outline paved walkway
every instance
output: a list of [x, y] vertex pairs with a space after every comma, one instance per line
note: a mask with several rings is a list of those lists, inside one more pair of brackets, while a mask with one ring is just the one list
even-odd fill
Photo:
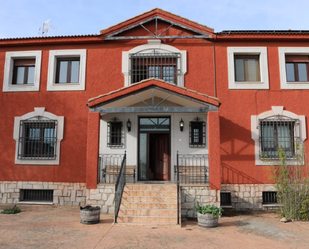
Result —
[[[264, 248], [309, 248], [309, 222], [297, 222], [283, 223], [279, 222], [279, 216], [273, 213], [254, 213], [250, 215], [240, 215], [229, 217], [222, 217], [219, 221], [219, 227], [210, 229], [201, 228], [197, 226], [197, 222], [189, 221], [183, 222], [182, 228], [149, 228], [113, 226], [113, 216], [105, 215], [101, 215], [100, 223], [95, 225], [84, 225], [80, 223], [79, 212], [78, 207], [40, 206], [20, 206], [19, 207], [25, 212], [15, 215], [0, 215], [0, 248], [8, 248], [12, 249], [17, 248], [97, 248], [199, 248]], [[0, 211], [9, 206], [7, 205], [0, 205]]]

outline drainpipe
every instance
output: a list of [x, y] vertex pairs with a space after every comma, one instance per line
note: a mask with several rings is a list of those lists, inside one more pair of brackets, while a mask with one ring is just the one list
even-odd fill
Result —
[[213, 56], [214, 72], [214, 97], [217, 97], [216, 80], [216, 63], [215, 48], [215, 41], [217, 36], [215, 33], [215, 37], [213, 41]]

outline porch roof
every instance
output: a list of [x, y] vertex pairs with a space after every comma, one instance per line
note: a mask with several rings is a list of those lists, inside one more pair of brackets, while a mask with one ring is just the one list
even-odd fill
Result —
[[150, 113], [183, 112], [200, 112], [217, 111], [220, 104], [219, 99], [182, 87], [176, 86], [175, 84], [164, 82], [166, 81], [155, 79], [148, 79], [117, 90], [88, 100], [88, 105], [91, 111], [103, 113], [116, 113], [145, 112]]

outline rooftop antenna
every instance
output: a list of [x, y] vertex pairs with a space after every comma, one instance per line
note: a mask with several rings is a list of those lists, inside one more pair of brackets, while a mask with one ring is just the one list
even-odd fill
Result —
[[49, 19], [47, 20], [43, 23], [42, 28], [39, 28], [39, 32], [37, 33], [41, 36], [44, 36], [49, 30], [51, 28], [56, 30], [59, 31], [59, 29], [55, 26], [49, 24], [49, 21], [52, 19]]

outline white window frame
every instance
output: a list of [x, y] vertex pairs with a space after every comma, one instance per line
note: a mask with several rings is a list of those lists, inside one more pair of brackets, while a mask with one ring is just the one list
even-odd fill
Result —
[[[48, 72], [47, 87], [47, 91], [84, 91], [85, 89], [86, 67], [86, 56], [87, 52], [86, 49], [80, 49], [78, 50], [50, 50], [49, 53], [49, 65]], [[75, 57], [80, 58], [79, 83], [56, 83], [57, 58], [65, 58], [67, 57]]]
[[288, 55], [309, 55], [309, 47], [279, 47], [278, 49], [279, 57], [280, 75], [281, 89], [309, 89], [309, 81], [305, 82], [289, 82], [287, 81], [286, 72], [286, 63], [285, 56]]
[[[228, 63], [228, 71], [229, 89], [269, 89], [268, 67], [267, 54], [267, 47], [228, 47], [227, 49]], [[260, 81], [253, 82], [249, 81], [245, 82], [241, 82], [235, 81], [235, 70], [234, 55], [259, 55], [260, 77]]]
[[124, 76], [125, 80], [124, 85], [125, 87], [131, 85], [131, 77], [130, 73], [131, 63], [129, 58], [130, 54], [149, 50], [153, 49], [164, 50], [168, 52], [179, 53], [180, 53], [180, 57], [179, 66], [180, 72], [178, 72], [177, 77], [177, 86], [183, 87], [185, 86], [184, 79], [184, 75], [186, 74], [187, 70], [187, 60], [186, 51], [182, 50], [180, 50], [172, 46], [164, 44], [161, 43], [161, 40], [148, 40], [148, 43], [143, 45], [138, 46], [128, 51], [123, 51], [122, 54], [122, 72]]
[[[40, 81], [41, 63], [42, 51], [19, 51], [17, 52], [6, 52], [5, 66], [4, 70], [3, 91], [4, 92], [20, 92], [35, 91], [39, 91], [40, 87]], [[12, 84], [14, 67], [14, 60], [17, 59], [35, 59], [34, 82], [34, 84]]]
[[[258, 165], [276, 165], [280, 163], [277, 161], [264, 161], [260, 159], [260, 151], [259, 130], [259, 120], [264, 119], [270, 117], [274, 117], [279, 115], [291, 118], [292, 119], [298, 119], [300, 127], [299, 128], [299, 133], [301, 134], [294, 134], [294, 136], [298, 136], [300, 139], [300, 143], [303, 144], [303, 143], [306, 139], [306, 119], [304, 115], [298, 115], [294, 113], [288, 111], [282, 110], [285, 108], [282, 106], [271, 106], [272, 110], [264, 112], [258, 115], [252, 115], [251, 118], [251, 132], [252, 140], [254, 140], [255, 144], [255, 164]], [[292, 165], [295, 165], [299, 162], [295, 161], [288, 162]]]
[[[44, 107], [39, 107], [41, 108], [34, 108], [34, 111], [26, 114], [20, 117], [15, 117], [14, 122], [14, 127], [13, 138], [16, 142], [15, 157], [15, 164], [30, 165], [59, 165], [60, 161], [60, 143], [63, 138], [64, 126], [64, 117], [62, 116], [57, 116], [49, 112], [46, 112]], [[20, 121], [23, 120], [38, 120], [38, 116], [39, 117], [44, 120], [44, 119], [48, 119], [57, 120], [57, 136], [56, 159], [51, 160], [47, 159], [46, 160], [42, 159], [35, 160], [19, 159], [18, 158], [19, 135], [20, 125]]]

